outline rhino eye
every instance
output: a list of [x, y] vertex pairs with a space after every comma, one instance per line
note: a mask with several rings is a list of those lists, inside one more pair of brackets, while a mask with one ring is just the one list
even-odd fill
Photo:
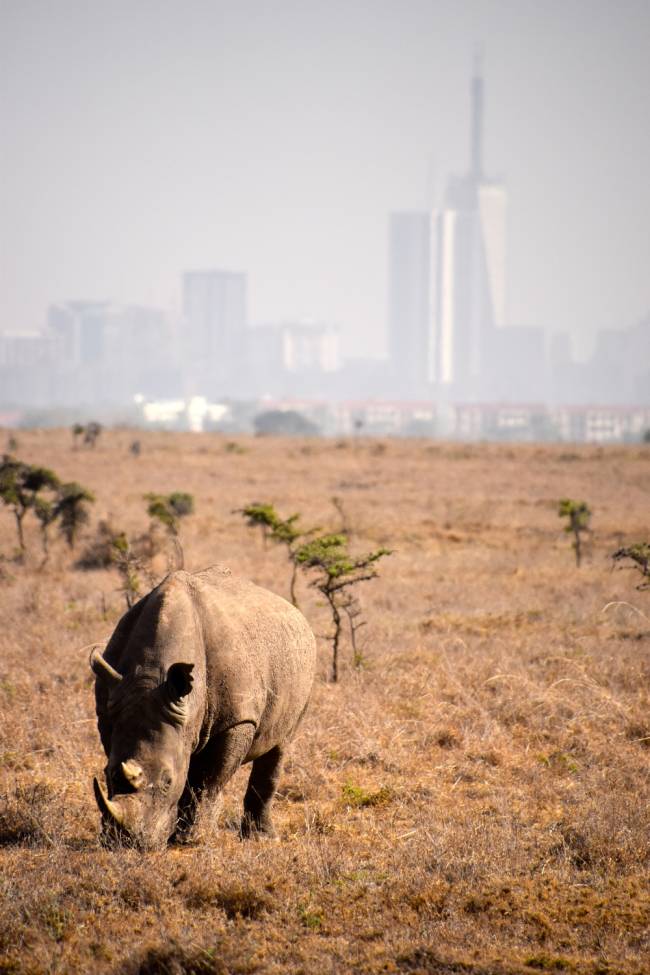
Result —
[[159, 786], [160, 789], [163, 794], [167, 793], [172, 783], [172, 777], [171, 773], [167, 770], [163, 770], [161, 774]]

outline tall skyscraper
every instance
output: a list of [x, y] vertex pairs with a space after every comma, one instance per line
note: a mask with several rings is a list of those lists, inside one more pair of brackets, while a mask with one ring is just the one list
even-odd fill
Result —
[[480, 399], [493, 392], [491, 379], [495, 365], [494, 330], [506, 324], [506, 192], [503, 185], [484, 176], [482, 155], [483, 135], [483, 80], [476, 72], [472, 84], [470, 167], [466, 175], [450, 178], [443, 207], [432, 215], [433, 254], [431, 304], [435, 342], [436, 374], [440, 392], [452, 399]]
[[245, 273], [217, 270], [187, 272], [183, 276], [183, 309], [185, 324], [183, 350], [191, 388], [188, 392], [209, 395], [233, 395], [237, 393], [237, 373], [241, 365], [245, 339], [247, 279]]
[[483, 80], [476, 70], [471, 84], [470, 162], [468, 173], [450, 178], [442, 205], [431, 212], [393, 213], [390, 220], [390, 260], [389, 341], [391, 362], [397, 378], [396, 392], [416, 398], [435, 390], [442, 400], [478, 400], [493, 393], [496, 356], [495, 330], [506, 324], [506, 193], [503, 184], [485, 177], [483, 167]]

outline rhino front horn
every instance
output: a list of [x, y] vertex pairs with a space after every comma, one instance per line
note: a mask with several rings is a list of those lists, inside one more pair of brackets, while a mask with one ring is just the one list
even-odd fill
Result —
[[101, 813], [104, 818], [118, 826], [123, 826], [124, 819], [123, 814], [118, 805], [118, 804], [108, 799], [96, 777], [93, 777], [93, 784], [94, 792], [97, 804]]
[[101, 645], [94, 645], [91, 651], [89, 660], [91, 668], [96, 676], [107, 680], [112, 683], [119, 683], [122, 679], [122, 675], [117, 672], [104, 658], [101, 651]]

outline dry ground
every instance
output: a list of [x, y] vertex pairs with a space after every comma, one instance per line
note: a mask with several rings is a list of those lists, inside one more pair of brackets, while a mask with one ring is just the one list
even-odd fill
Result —
[[[362, 631], [366, 667], [354, 672], [345, 645], [341, 683], [327, 684], [328, 645], [322, 640], [320, 674], [310, 711], [285, 771], [275, 809], [279, 843], [240, 842], [234, 827], [244, 788], [243, 772], [229, 785], [220, 808], [203, 814], [195, 846], [147, 855], [101, 849], [90, 779], [103, 768], [85, 645], [108, 636], [124, 608], [115, 570], [81, 571], [58, 541], [50, 565], [40, 572], [36, 528], [29, 528], [30, 557], [24, 566], [11, 561], [16, 542], [11, 516], [0, 511], [0, 741], [0, 973], [81, 972], [170, 973], [394, 972], [399, 973], [641, 973], [650, 971], [650, 689], [650, 593], [637, 593], [634, 574], [611, 570], [608, 556], [619, 544], [648, 538], [650, 449], [435, 445], [427, 442], [240, 439], [241, 453], [217, 435], [144, 434], [141, 458], [128, 454], [131, 432], [105, 432], [96, 450], [72, 450], [69, 431], [20, 433], [18, 455], [91, 487], [97, 494], [89, 536], [103, 514], [132, 535], [147, 528], [143, 493], [179, 489], [193, 492], [198, 510], [181, 527], [187, 569], [197, 569], [218, 560], [286, 596], [289, 570], [282, 551], [264, 548], [233, 510], [248, 501], [270, 500], [283, 512], [301, 511], [307, 522], [339, 527], [331, 496], [341, 497], [359, 551], [382, 544], [397, 550], [362, 593], [368, 624]], [[588, 499], [594, 510], [592, 550], [579, 572], [554, 507], [562, 495]], [[317, 634], [327, 633], [327, 616], [302, 582], [302, 605]]]

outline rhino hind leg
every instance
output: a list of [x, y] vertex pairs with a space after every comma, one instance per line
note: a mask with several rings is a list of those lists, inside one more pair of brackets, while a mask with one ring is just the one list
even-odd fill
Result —
[[260, 834], [264, 836], [274, 837], [275, 833], [271, 818], [271, 804], [276, 791], [282, 767], [283, 752], [280, 747], [276, 747], [264, 755], [254, 760], [244, 800], [244, 811], [241, 827], [242, 837], [247, 838]]

